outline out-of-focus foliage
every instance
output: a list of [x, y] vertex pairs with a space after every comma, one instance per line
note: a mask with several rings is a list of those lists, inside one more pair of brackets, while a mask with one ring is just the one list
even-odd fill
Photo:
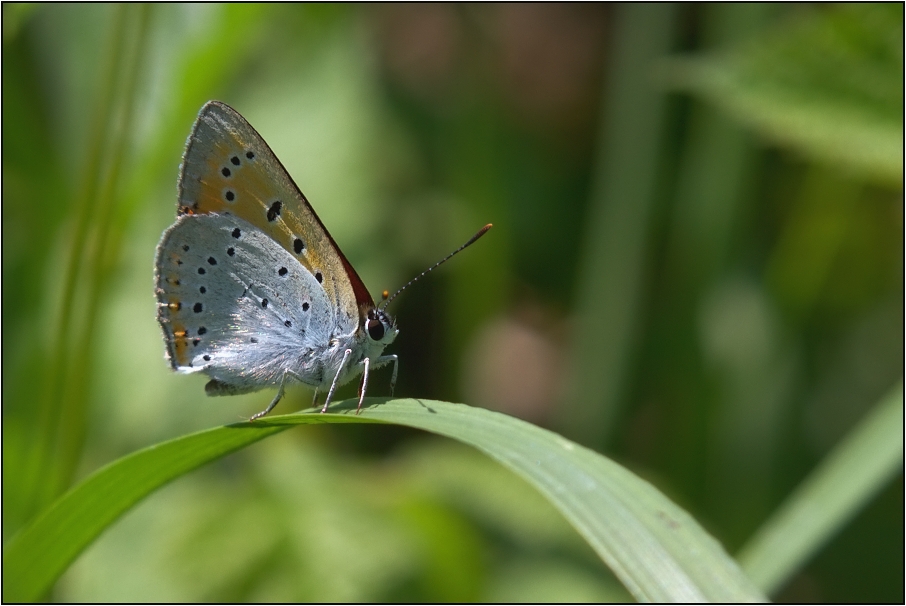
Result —
[[841, 6], [818, 15], [805, 13], [777, 31], [765, 32], [728, 53], [710, 58], [670, 63], [665, 75], [681, 88], [695, 92], [713, 101], [772, 140], [800, 151], [817, 160], [867, 178], [898, 187], [903, 179], [903, 95], [904, 79], [902, 5], [881, 3], [861, 3]]
[[[733, 551], [742, 545], [903, 374], [902, 5], [497, 6], [3, 5], [3, 542], [76, 480], [130, 450], [259, 411], [272, 393], [207, 400], [199, 378], [172, 375], [164, 365], [152, 289], [153, 247], [174, 216], [176, 172], [183, 143], [200, 105], [212, 97], [231, 103], [264, 135], [373, 292], [402, 284], [489, 221], [496, 227], [483, 241], [394, 301], [402, 332], [393, 347], [402, 360], [397, 394], [481, 404], [542, 424], [602, 451], [651, 480]], [[61, 600], [586, 600], [625, 599], [613, 580], [553, 511], [490, 461], [393, 427], [295, 429], [179, 481], [147, 500], [100, 539], [59, 582], [51, 597]], [[823, 550], [772, 597], [782, 601], [903, 601], [903, 472], [848, 524], [833, 529]], [[311, 395], [298, 390], [280, 407], [305, 406]], [[463, 478], [496, 477], [470, 493]], [[514, 532], [506, 519], [534, 519]], [[379, 396], [383, 377], [376, 375], [368, 391]]]

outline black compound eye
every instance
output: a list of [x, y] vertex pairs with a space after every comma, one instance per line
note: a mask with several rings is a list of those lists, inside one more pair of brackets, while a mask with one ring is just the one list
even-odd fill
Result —
[[371, 339], [375, 341], [379, 341], [383, 338], [384, 334], [384, 327], [381, 321], [374, 319], [370, 319], [367, 324], [367, 330], [369, 335]]

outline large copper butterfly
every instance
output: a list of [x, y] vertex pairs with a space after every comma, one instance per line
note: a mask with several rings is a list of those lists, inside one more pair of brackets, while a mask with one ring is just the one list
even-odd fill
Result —
[[[365, 395], [370, 370], [392, 363], [391, 393], [396, 382], [398, 356], [381, 354], [399, 333], [395, 320], [383, 310], [392, 297], [377, 306], [356, 272], [266, 142], [239, 113], [224, 103], [212, 100], [202, 107], [186, 145], [178, 183], [177, 221], [165, 231], [158, 246], [155, 265], [158, 320], [165, 336], [167, 357], [173, 369], [182, 373], [203, 372], [211, 378], [204, 388], [208, 395], [234, 395], [274, 386], [278, 391], [268, 407], [250, 418], [264, 417], [280, 401], [288, 382], [297, 381], [318, 390], [329, 389], [322, 411], [326, 411], [337, 387], [362, 374], [358, 413]], [[490, 228], [490, 224], [432, 269], [476, 240]]]

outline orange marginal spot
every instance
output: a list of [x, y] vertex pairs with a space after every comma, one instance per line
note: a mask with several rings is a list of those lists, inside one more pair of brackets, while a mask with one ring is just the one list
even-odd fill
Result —
[[172, 357], [177, 366], [188, 366], [191, 360], [188, 354], [189, 344], [185, 327], [180, 324], [174, 322], [173, 338], [170, 344]]

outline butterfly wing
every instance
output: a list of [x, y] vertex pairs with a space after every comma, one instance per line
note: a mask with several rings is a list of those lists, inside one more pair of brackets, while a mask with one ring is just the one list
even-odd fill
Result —
[[231, 214], [243, 219], [269, 236], [311, 273], [322, 287], [337, 313], [336, 322], [343, 326], [358, 327], [364, 310], [373, 307], [374, 303], [364, 284], [338, 247], [304, 196], [264, 140], [240, 114], [226, 104], [211, 100], [201, 110], [187, 142], [178, 185], [178, 214]]
[[321, 283], [290, 254], [265, 234], [238, 216], [222, 215], [182, 216], [165, 232], [157, 253], [157, 292], [160, 322], [166, 336], [168, 357], [173, 368], [185, 372], [204, 371], [214, 379], [230, 386], [235, 393], [280, 383], [284, 369], [292, 370], [296, 378], [312, 385], [319, 385], [323, 380], [322, 351], [327, 347], [332, 329], [332, 305]]

